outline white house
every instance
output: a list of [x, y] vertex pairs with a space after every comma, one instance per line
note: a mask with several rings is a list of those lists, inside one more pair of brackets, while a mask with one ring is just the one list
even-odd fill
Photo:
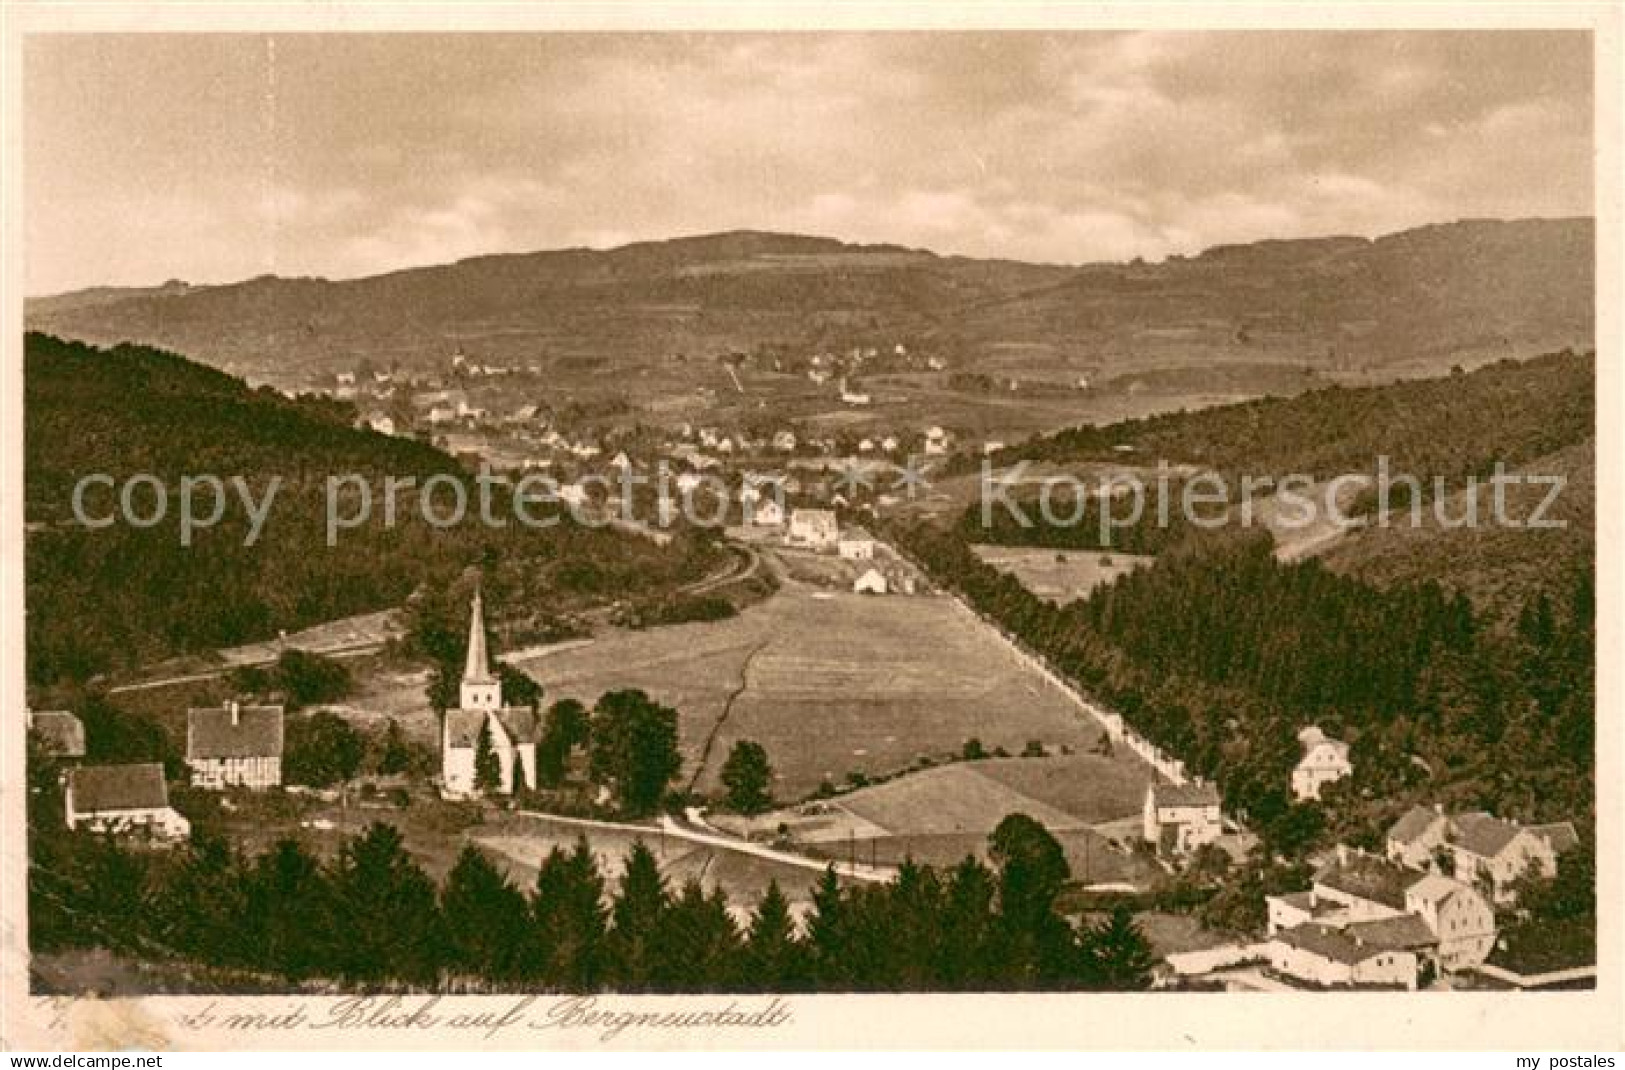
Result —
[[1176, 856], [1188, 854], [1203, 845], [1216, 842], [1222, 834], [1221, 799], [1217, 787], [1205, 781], [1184, 785], [1153, 783], [1147, 787], [1142, 816], [1142, 835], [1146, 841], [1155, 845], [1160, 854]]
[[785, 540], [788, 545], [823, 551], [835, 548], [839, 537], [838, 523], [834, 512], [828, 509], [798, 508], [791, 511]]
[[1292, 775], [1292, 791], [1298, 800], [1317, 800], [1324, 785], [1351, 775], [1353, 769], [1348, 757], [1349, 749], [1348, 744], [1327, 736], [1317, 726], [1308, 726], [1298, 733], [1298, 738], [1304, 752]]
[[933, 426], [925, 432], [924, 451], [925, 455], [942, 455], [948, 452], [951, 442], [948, 432], [940, 426]]
[[853, 589], [855, 593], [885, 595], [888, 591], [888, 582], [886, 578], [879, 570], [871, 568], [866, 571], [854, 581]]
[[876, 543], [874, 538], [861, 528], [853, 528], [841, 534], [837, 541], [837, 553], [843, 560], [868, 561], [875, 559]]
[[1439, 965], [1447, 971], [1453, 972], [1482, 964], [1494, 948], [1497, 932], [1493, 908], [1485, 898], [1467, 883], [1435, 874], [1428, 874], [1408, 887], [1405, 893], [1407, 912], [1421, 918], [1436, 938]]
[[1321, 987], [1390, 987], [1415, 989], [1418, 975], [1418, 957], [1415, 951], [1361, 938], [1347, 930], [1311, 923], [1275, 934], [1267, 944], [1270, 965], [1275, 971]]
[[188, 710], [186, 760], [193, 786], [213, 790], [239, 787], [260, 790], [281, 786], [285, 727], [284, 709], [278, 705], [246, 706], [232, 701], [221, 707], [192, 708]]
[[1548, 878], [1556, 874], [1558, 856], [1579, 841], [1573, 825], [1567, 822], [1527, 826], [1480, 811], [1451, 815], [1438, 808], [1415, 807], [1400, 818], [1386, 836], [1386, 854], [1390, 860], [1416, 870], [1439, 871], [1468, 883], [1485, 882], [1498, 903], [1507, 904], [1516, 898], [1516, 881], [1528, 872]]
[[541, 726], [535, 711], [527, 707], [509, 707], [504, 704], [500, 679], [490, 671], [481, 597], [477, 591], [472, 601], [465, 670], [459, 686], [459, 707], [446, 710], [442, 725], [442, 791], [450, 797], [470, 797], [483, 793], [478, 783], [477, 756], [482, 735], [488, 735], [489, 745], [497, 761], [497, 793], [513, 794], [518, 787], [536, 788], [535, 750]]
[[164, 840], [185, 838], [190, 832], [190, 823], [170, 806], [162, 763], [140, 763], [121, 765], [85, 766], [70, 770], [64, 782], [64, 815], [67, 828], [121, 834], [142, 832]]

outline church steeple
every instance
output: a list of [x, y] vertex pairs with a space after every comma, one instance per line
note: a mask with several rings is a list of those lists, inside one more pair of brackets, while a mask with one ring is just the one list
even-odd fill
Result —
[[496, 710], [502, 706], [500, 681], [490, 671], [481, 593], [476, 589], [471, 606], [470, 626], [464, 674], [460, 683], [460, 706], [464, 709]]
[[462, 679], [464, 683], [479, 683], [488, 682], [492, 679], [489, 670], [486, 635], [483, 617], [483, 605], [480, 591], [477, 588], [472, 600], [469, 635], [464, 673]]

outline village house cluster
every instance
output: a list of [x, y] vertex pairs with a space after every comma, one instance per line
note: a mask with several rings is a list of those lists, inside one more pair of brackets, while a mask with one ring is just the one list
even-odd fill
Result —
[[[63, 796], [64, 822], [69, 829], [134, 836], [161, 843], [184, 839], [190, 832], [190, 821], [171, 804], [164, 767], [158, 762], [86, 764], [87, 742], [84, 724], [69, 711], [29, 711], [27, 717], [31, 754], [58, 766]], [[282, 706], [246, 706], [232, 702], [218, 708], [194, 708], [188, 711], [185, 761], [192, 786], [206, 790], [262, 790], [281, 787], [285, 715]]]

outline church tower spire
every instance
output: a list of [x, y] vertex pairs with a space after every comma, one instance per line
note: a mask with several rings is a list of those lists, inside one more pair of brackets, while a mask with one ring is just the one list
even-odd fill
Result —
[[477, 588], [471, 603], [470, 627], [464, 673], [460, 685], [460, 706], [464, 709], [496, 710], [502, 706], [500, 682], [490, 671], [481, 594]]

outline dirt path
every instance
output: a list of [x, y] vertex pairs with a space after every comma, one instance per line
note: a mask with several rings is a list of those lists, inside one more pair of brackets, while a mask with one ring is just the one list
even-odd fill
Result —
[[687, 790], [692, 794], [705, 770], [718, 733], [731, 714], [735, 702], [748, 688], [751, 665], [757, 656], [772, 643], [771, 637], [763, 640], [750, 650], [741, 663], [739, 683], [728, 695], [718, 716], [706, 738], [695, 766], [695, 770]]

